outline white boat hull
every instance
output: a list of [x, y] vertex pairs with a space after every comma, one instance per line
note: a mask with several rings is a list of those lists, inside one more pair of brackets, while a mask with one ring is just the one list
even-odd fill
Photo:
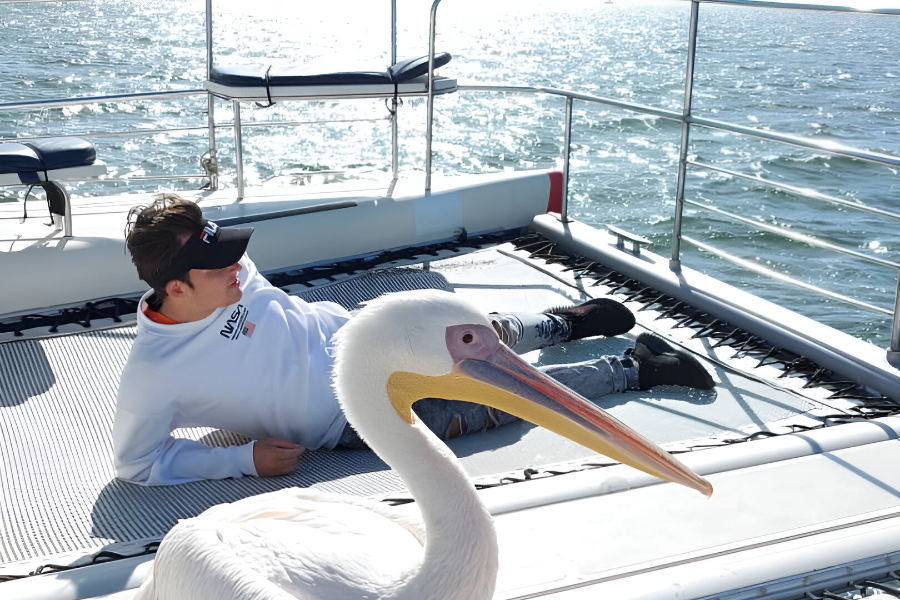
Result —
[[[238, 202], [233, 190], [181, 194], [201, 204], [206, 217], [214, 221], [241, 218], [261, 219], [268, 213], [331, 205], [348, 207], [252, 222], [255, 232], [247, 249], [262, 272], [326, 263], [394, 248], [419, 245], [469, 235], [527, 227], [535, 215], [547, 212], [551, 181], [546, 171], [531, 172], [435, 178], [432, 194], [425, 198], [423, 177], [415, 176], [385, 183], [366, 182], [352, 186], [309, 186], [288, 194], [284, 190], [248, 189], [245, 198]], [[52, 231], [43, 224], [50, 218], [45, 212], [21, 223], [15, 217], [22, 207], [0, 205], [0, 265], [7, 281], [15, 284], [0, 287], [0, 318], [31, 313], [50, 308], [76, 305], [99, 299], [132, 295], [148, 289], [138, 278], [124, 246], [124, 230], [129, 207], [150, 202], [152, 195], [127, 195], [107, 198], [76, 201], [72, 213], [74, 237], [66, 239], [61, 231]]]

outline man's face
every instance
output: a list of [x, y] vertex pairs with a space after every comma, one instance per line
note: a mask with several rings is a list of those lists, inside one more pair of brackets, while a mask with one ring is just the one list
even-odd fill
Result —
[[236, 263], [228, 267], [212, 270], [192, 269], [189, 273], [190, 279], [193, 289], [188, 291], [189, 300], [194, 307], [198, 309], [212, 311], [220, 307], [225, 307], [237, 303], [242, 298], [242, 292], [239, 286], [240, 282], [238, 275], [241, 270], [240, 264]]

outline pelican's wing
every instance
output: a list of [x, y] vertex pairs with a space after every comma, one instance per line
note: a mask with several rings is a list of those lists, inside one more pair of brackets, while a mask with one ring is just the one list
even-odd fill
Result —
[[154, 565], [154, 581], [146, 582], [138, 598], [239, 598], [268, 599], [285, 598], [324, 599], [380, 596], [403, 580], [422, 559], [422, 527], [415, 525], [410, 517], [399, 515], [379, 503], [309, 490], [287, 489], [211, 508], [196, 518], [180, 522], [164, 539]]
[[[409, 504], [398, 507], [391, 506], [385, 503], [357, 497], [339, 496], [328, 494], [334, 498], [340, 499], [344, 502], [365, 508], [390, 520], [406, 530], [424, 547], [425, 541], [425, 529], [421, 514], [416, 504]], [[324, 492], [317, 492], [326, 495]]]
[[200, 514], [197, 518], [207, 518], [219, 521], [242, 522], [252, 519], [265, 518], [291, 519], [309, 510], [311, 502], [317, 505], [326, 505], [330, 503], [355, 505], [375, 513], [395, 523], [408, 531], [424, 546], [425, 540], [425, 531], [420, 512], [407, 506], [399, 509], [385, 503], [364, 498], [326, 492], [308, 488], [290, 488], [247, 498], [228, 504], [214, 506]]

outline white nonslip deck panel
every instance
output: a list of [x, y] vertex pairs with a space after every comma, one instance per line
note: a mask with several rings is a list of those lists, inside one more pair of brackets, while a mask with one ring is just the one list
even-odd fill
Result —
[[[662, 443], [726, 436], [743, 436], [757, 429], [768, 429], [770, 424], [799, 416], [821, 406], [813, 401], [746, 378], [732, 371], [704, 362], [718, 384], [714, 391], [700, 391], [674, 386], [661, 386], [649, 392], [626, 392], [595, 399], [597, 404], [655, 441]], [[535, 268], [501, 253], [513, 247], [504, 244], [498, 251], [481, 251], [433, 264], [432, 268], [444, 276], [457, 293], [473, 301], [486, 312], [499, 311], [539, 312], [553, 306], [579, 302], [588, 297], [577, 288], [548, 276], [536, 276]], [[515, 460], [516, 440], [529, 440], [528, 446], [541, 448], [540, 462], [544, 464], [569, 460], [574, 456], [590, 456], [592, 452], [546, 430], [526, 423], [510, 424], [495, 435], [506, 437], [509, 444], [473, 457], [469, 469], [473, 474], [484, 475], [498, 472], [511, 462], [522, 467], [532, 466], [535, 462], [531, 456]], [[547, 348], [524, 355], [529, 362], [540, 365], [563, 364], [595, 359], [605, 355], [621, 355], [643, 329], [639, 324], [630, 334], [614, 338], [595, 338]], [[454, 450], [468, 454], [478, 449], [481, 439], [475, 436], [454, 441]]]
[[[629, 598], [695, 598], [751, 584], [743, 578], [741, 551], [752, 546], [767, 547], [770, 554], [782, 551], [774, 545], [812, 536], [826, 528], [843, 528], [833, 535], [853, 536], [861, 534], [851, 526], [874, 520], [866, 531], [888, 528], [896, 532], [900, 511], [900, 440], [892, 440], [707, 476], [716, 490], [710, 500], [689, 489], [668, 483], [498, 515], [495, 519], [501, 543], [501, 570], [497, 598], [511, 599], [555, 588], [598, 582], [559, 597], [564, 598], [616, 598], [627, 589]], [[661, 569], [712, 560], [717, 554], [726, 557], [707, 567], [707, 576], [714, 568], [721, 577], [706, 577], [703, 586], [686, 589], [674, 574], [654, 575]], [[772, 559], [765, 581], [793, 574], [794, 565]], [[818, 569], [860, 558], [835, 552], [831, 558], [816, 555]], [[885, 551], [900, 550], [900, 536], [886, 546]], [[648, 569], [646, 578], [623, 580]]]
[[[211, 505], [290, 486], [322, 486], [336, 492], [360, 495], [382, 494], [404, 488], [398, 477], [373, 453], [361, 451], [306, 452], [292, 474], [273, 478], [247, 477], [235, 480], [202, 481], [174, 486], [144, 487], [115, 480], [111, 432], [119, 378], [137, 331], [133, 326], [44, 339], [0, 344], [0, 559], [0, 574], [25, 574], [44, 563], [69, 564], [61, 555], [74, 552], [74, 558], [107, 544], [128, 543], [161, 537], [179, 518], [194, 515]], [[353, 309], [360, 302], [391, 292], [416, 289], [447, 289], [446, 281], [438, 274], [417, 269], [400, 269], [378, 272], [304, 293], [308, 301], [331, 300]], [[212, 446], [243, 444], [249, 440], [236, 434], [204, 428], [177, 430], [174, 436], [200, 440]]]
[[[4, 435], [4, 452], [0, 466], [6, 488], [0, 506], [18, 530], [5, 530], [0, 555], [7, 562], [81, 550], [113, 542], [125, 542], [161, 534], [174, 518], [192, 516], [210, 504], [272, 489], [267, 486], [323, 484], [328, 489], [365, 495], [399, 491], [403, 487], [377, 459], [362, 464], [363, 477], [350, 476], [361, 466], [344, 464], [342, 453], [308, 453], [296, 474], [281, 482], [248, 479], [231, 482], [204, 482], [167, 489], [144, 490], [113, 480], [109, 434], [118, 377], [134, 334], [132, 328], [1, 345], [0, 350], [0, 425], [17, 435]], [[617, 394], [598, 399], [598, 404], [660, 443], [731, 434], [744, 428], [801, 417], [817, 404], [791, 393], [777, 391], [720, 369], [715, 376], [730, 383], [711, 393], [666, 386], [650, 392]], [[426, 279], [431, 278], [491, 311], [535, 311], [580, 300], [578, 291], [493, 249], [431, 263], [431, 271], [399, 270]], [[594, 456], [592, 452], [549, 432], [525, 423], [514, 423], [497, 430], [452, 440], [451, 445], [473, 478]], [[631, 342], [627, 338], [594, 338], [526, 355], [527, 360], [545, 364], [585, 360], [608, 354], [620, 354]], [[355, 303], [355, 280], [325, 288], [333, 294], [342, 286]], [[42, 449], [29, 459], [15, 450], [24, 445]], [[159, 515], [139, 508], [147, 500], [160, 505]], [[9, 370], [16, 360], [30, 367], [16, 372]]]
[[[900, 398], [900, 370], [887, 363], [885, 350], [779, 306], [684, 266], [677, 272], [670, 271], [668, 259], [644, 250], [639, 256], [617, 249], [615, 237], [578, 222], [563, 224], [552, 215], [540, 215], [534, 221], [533, 228], [551, 240], [568, 244], [572, 251], [596, 261], [730, 323], [771, 343], [805, 357], [849, 379], [863, 384], [889, 397]], [[706, 352], [717, 354], [711, 347]]]

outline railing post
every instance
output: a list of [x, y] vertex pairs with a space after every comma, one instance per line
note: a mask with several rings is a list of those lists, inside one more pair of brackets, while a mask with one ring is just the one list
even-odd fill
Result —
[[892, 321], [892, 326], [890, 344], [887, 354], [887, 361], [895, 368], [900, 369], [900, 276], [898, 276], [898, 284], [895, 296], [895, 303]]
[[244, 196], [244, 182], [243, 173], [242, 150], [241, 120], [240, 111], [240, 104], [237, 100], [233, 100], [233, 110], [235, 155], [237, 174], [237, 188], [238, 190], [237, 199], [242, 200]]
[[[392, 179], [397, 180], [399, 172], [399, 149], [398, 132], [398, 110], [399, 104], [396, 89], [392, 99], [391, 120], [391, 137], [392, 159]], [[391, 5], [392, 24], [391, 33], [391, 66], [397, 63], [397, 7], [396, 0], [392, 0]]]
[[673, 235], [672, 240], [672, 254], [670, 262], [670, 270], [677, 271], [681, 268], [680, 254], [682, 219], [684, 203], [684, 193], [689, 142], [693, 82], [697, 32], [698, 26], [699, 0], [692, 0], [691, 8], [688, 51], [685, 82], [685, 92], [683, 105], [681, 145], [679, 155]]
[[426, 128], [425, 184], [425, 195], [427, 196], [431, 194], [432, 146], [433, 117], [434, 109], [434, 88], [433, 90], [434, 76], [435, 40], [436, 22], [436, 12], [441, 0], [434, 0], [430, 14], [429, 37], [428, 86]]
[[[208, 107], [208, 143], [209, 147], [208, 151], [212, 168], [209, 173], [210, 181], [210, 189], [214, 190], [218, 189], [218, 180], [217, 157], [215, 134], [214, 103], [214, 98], [211, 93], [207, 93]], [[212, 17], [212, 0], [206, 0], [206, 36], [207, 58], [207, 80], [211, 79], [211, 73], [213, 66], [213, 40]]]
[[68, 191], [64, 189], [65, 198], [65, 202], [63, 220], [63, 233], [64, 237], [69, 238], [73, 237], [72, 212], [71, 198]]
[[568, 216], [568, 200], [569, 178], [571, 134], [573, 99], [571, 96], [567, 96], [565, 110], [565, 128], [564, 139], [562, 197], [561, 200], [561, 221], [566, 224], [569, 221]]

